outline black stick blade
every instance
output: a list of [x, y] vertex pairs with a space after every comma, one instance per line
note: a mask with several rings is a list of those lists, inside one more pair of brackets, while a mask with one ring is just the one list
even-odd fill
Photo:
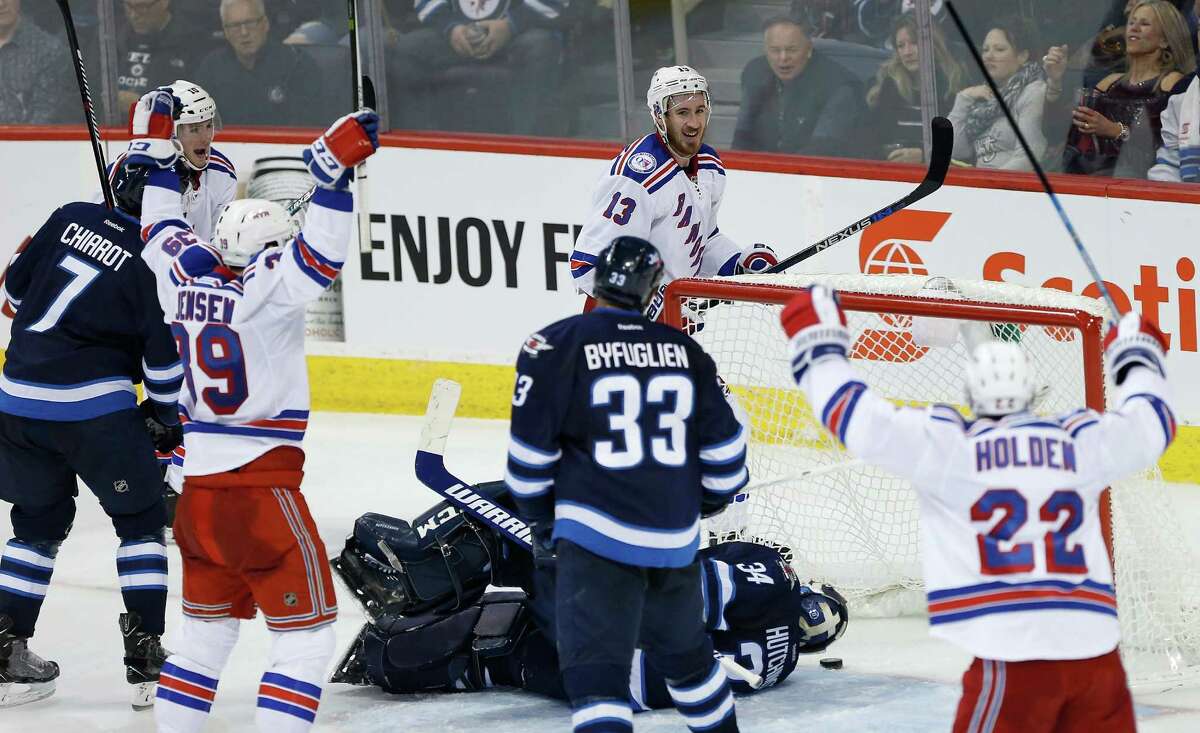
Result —
[[952, 123], [945, 117], [938, 116], [931, 120], [932, 147], [930, 165], [927, 172], [926, 180], [936, 181], [938, 186], [943, 183], [947, 174], [952, 157], [954, 142], [954, 131]]
[[362, 90], [362, 107], [368, 108], [372, 110], [377, 110], [376, 93], [370, 77], [364, 74], [361, 78]]

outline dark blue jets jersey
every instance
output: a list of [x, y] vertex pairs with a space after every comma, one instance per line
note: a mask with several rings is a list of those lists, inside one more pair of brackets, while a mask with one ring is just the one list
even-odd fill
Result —
[[34, 236], [10, 261], [0, 293], [15, 314], [0, 386], [0, 413], [54, 421], [80, 421], [136, 406], [135, 384], [144, 381], [146, 396], [154, 402], [163, 421], [177, 423], [176, 403], [183, 376], [175, 343], [158, 304], [153, 275], [142, 261], [139, 222], [97, 203], [70, 203], [56, 210]]
[[[760, 690], [779, 684], [795, 670], [802, 646], [799, 602], [804, 593], [791, 568], [776, 550], [763, 545], [744, 542], [724, 542], [700, 551], [707, 627], [711, 634], [715, 651], [762, 676], [764, 681]], [[639, 649], [635, 654], [631, 678], [631, 696], [639, 710], [672, 707], [664, 675], [655, 668], [652, 660]], [[730, 683], [738, 695], [756, 692], [747, 683], [730, 678]]]
[[714, 362], [691, 337], [632, 311], [602, 307], [555, 323], [528, 338], [518, 357], [505, 481], [520, 509], [532, 522], [554, 520], [554, 537], [567, 539], [598, 555], [625, 564], [648, 567], [683, 567], [693, 562], [699, 544], [701, 495], [712, 501], [727, 500], [748, 481], [745, 459], [748, 430], [738, 422], [719, 384]]

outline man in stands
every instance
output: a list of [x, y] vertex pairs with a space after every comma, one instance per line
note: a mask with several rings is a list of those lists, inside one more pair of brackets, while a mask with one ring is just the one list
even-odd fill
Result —
[[269, 37], [271, 27], [262, 0], [221, 0], [220, 16], [227, 44], [206, 56], [198, 67], [197, 78], [209, 88], [220, 88], [222, 93], [222, 121], [228, 124], [268, 124], [297, 126], [321, 124], [321, 73], [315, 62], [301, 51]]
[[742, 98], [732, 146], [734, 149], [835, 156], [854, 154], [852, 130], [864, 112], [861, 86], [851, 72], [815, 50], [808, 31], [799, 20], [781, 16], [769, 20], [763, 25], [765, 55], [750, 61], [741, 72]]
[[[398, 111], [401, 115], [399, 126], [425, 128], [436, 126], [436, 90], [445, 84], [437, 79], [449, 67], [483, 65], [506, 68], [512, 77], [497, 94], [505, 101], [509, 120], [490, 117], [486, 131], [541, 135], [554, 134], [556, 116], [547, 113], [546, 96], [556, 91], [559, 84], [563, 43], [558, 27], [569, 4], [564, 0], [500, 0], [488, 3], [463, 3], [440, 0], [416, 0], [416, 13], [422, 28], [399, 37], [388, 67], [388, 78], [399, 99], [409, 100], [414, 94], [421, 95], [420, 103], [405, 102]], [[480, 73], [480, 81], [491, 78]]]
[[172, 0], [122, 0], [124, 22], [119, 25], [117, 39], [117, 64], [118, 108], [122, 111], [127, 110], [144, 93], [158, 86], [180, 78], [188, 78], [195, 62], [205, 49], [199, 38], [203, 37], [178, 7], [173, 7]]
[[69, 53], [62, 43], [22, 16], [21, 0], [0, 0], [0, 71], [0, 124], [41, 124], [65, 121], [67, 110], [62, 92], [71, 87]]

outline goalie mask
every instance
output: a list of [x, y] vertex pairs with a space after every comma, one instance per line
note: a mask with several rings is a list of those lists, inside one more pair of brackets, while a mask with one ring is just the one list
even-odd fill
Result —
[[997, 417], [1023, 411], [1031, 406], [1035, 393], [1036, 387], [1024, 352], [1017, 343], [1002, 341], [988, 341], [975, 347], [966, 368], [966, 397], [969, 407], [976, 416]]
[[814, 653], [822, 651], [843, 635], [848, 625], [849, 617], [847, 604], [843, 596], [830, 585], [822, 584], [815, 590], [808, 586], [802, 586], [798, 589], [801, 596], [799, 604], [801, 613], [798, 618], [798, 624], [802, 638], [801, 653]]
[[278, 203], [262, 199], [242, 199], [230, 202], [223, 209], [216, 224], [212, 243], [221, 254], [225, 265], [235, 268], [244, 268], [259, 253], [267, 247], [284, 245], [296, 235], [294, 221]]

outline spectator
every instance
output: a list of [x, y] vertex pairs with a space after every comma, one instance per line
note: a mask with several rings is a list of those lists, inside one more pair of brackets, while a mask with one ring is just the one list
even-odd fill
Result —
[[[1041, 66], [1029, 61], [1032, 49], [1036, 48], [1031, 29], [1018, 19], [995, 21], [985, 37], [981, 51], [985, 66], [996, 83], [1035, 155], [1040, 158], [1046, 149], [1046, 139], [1042, 129], [1042, 118], [1045, 101], [1046, 85]], [[1014, 170], [1031, 170], [1032, 166], [988, 86], [983, 84], [966, 88], [957, 94], [949, 118], [955, 127], [954, 157], [981, 167]]]
[[221, 0], [220, 17], [228, 45], [213, 51], [200, 64], [197, 76], [205, 87], [219, 89], [222, 97], [221, 115], [223, 123], [298, 126], [316, 124], [328, 114], [321, 107], [321, 74], [315, 62], [298, 49], [269, 39], [270, 25], [261, 0]]
[[1134, 5], [1124, 31], [1126, 71], [1108, 75], [1092, 88], [1076, 96], [1064, 94], [1062, 82], [1066, 67], [1066, 48], [1052, 48], [1043, 61], [1048, 79], [1047, 101], [1055, 108], [1075, 104], [1063, 158], [1063, 171], [1090, 175], [1144, 177], [1154, 161], [1154, 153], [1162, 143], [1160, 118], [1171, 94], [1185, 90], [1185, 75], [1194, 71], [1196, 60], [1185, 20], [1173, 4], [1164, 0], [1144, 0]]
[[[387, 72], [393, 99], [404, 102], [393, 109], [393, 126], [428, 129], [439, 124], [434, 116], [442, 106], [454, 107], [459, 100], [448, 100], [435, 94], [448, 82], [442, 73], [453, 67], [505, 69], [512, 79], [500, 80], [485, 73], [465, 75], [480, 84], [504, 84], [507, 88], [490, 90], [505, 101], [505, 108], [489, 120], [489, 132], [510, 132], [539, 135], [557, 134], [560, 120], [547, 103], [547, 97], [557, 93], [561, 73], [562, 37], [556, 24], [567, 7], [566, 0], [497, 0], [486, 3], [461, 3], [442, 0], [416, 0], [416, 11], [422, 27], [399, 36], [389, 60]], [[491, 111], [473, 110], [472, 115], [488, 115]]]
[[1161, 116], [1161, 144], [1158, 149], [1155, 163], [1148, 171], [1147, 178], [1151, 180], [1175, 182], [1200, 183], [1200, 77], [1193, 76], [1186, 92], [1171, 96]]
[[[863, 136], [874, 148], [870, 157], [880, 157], [893, 162], [918, 163], [923, 160], [923, 144], [920, 83], [920, 61], [917, 24], [914, 15], [905, 14], [894, 23], [891, 39], [895, 52], [893, 58], [882, 65], [866, 97], [869, 112]], [[963, 86], [966, 72], [948, 50], [940, 30], [933, 25], [932, 42], [934, 52], [937, 99], [936, 114], [945, 115], [952, 106], [956, 92]]]
[[837, 156], [851, 153], [854, 122], [860, 120], [864, 110], [862, 89], [857, 79], [846, 69], [814, 49], [806, 28], [798, 21], [788, 17], [770, 18], [763, 26], [765, 55], [750, 61], [741, 72], [742, 96], [732, 147], [736, 149]]
[[172, 0], [122, 0], [124, 22], [119, 25], [117, 36], [117, 70], [118, 108], [123, 114], [146, 92], [156, 87], [170, 84], [175, 79], [190, 78], [196, 61], [205, 50], [203, 35], [181, 13], [173, 12]]
[[64, 121], [68, 110], [63, 92], [71, 87], [69, 53], [63, 44], [22, 16], [21, 0], [0, 0], [0, 124], [41, 124]]

